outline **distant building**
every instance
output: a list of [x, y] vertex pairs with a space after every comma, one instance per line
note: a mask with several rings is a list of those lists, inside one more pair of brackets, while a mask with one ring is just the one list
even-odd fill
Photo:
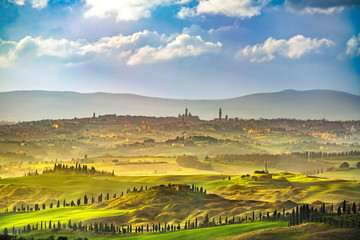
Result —
[[105, 115], [99, 115], [99, 118], [102, 119], [115, 119], [116, 118], [116, 114], [107, 114]]
[[262, 175], [258, 178], [262, 180], [268, 179], [266, 180], [271, 180], [272, 178], [272, 174], [265, 174], [267, 175]]
[[184, 121], [200, 121], [200, 118], [198, 116], [194, 116], [189, 112], [187, 108], [185, 109], [185, 113], [181, 115], [180, 113], [178, 116], [178, 118], [183, 120]]
[[167, 186], [163, 185], [157, 186], [153, 186], [152, 189], [166, 189], [180, 191], [191, 191], [191, 189], [189, 185], [185, 184], [168, 184]]

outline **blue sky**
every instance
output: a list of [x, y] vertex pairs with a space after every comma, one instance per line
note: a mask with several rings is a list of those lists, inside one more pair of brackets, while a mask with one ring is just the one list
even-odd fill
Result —
[[306, 90], [311, 89], [331, 89], [360, 94], [360, 0], [354, 0], [211, 0], [81, 0], [5, 0], [0, 2], [0, 91], [25, 90], [53, 90], [87, 92], [105, 92], [128, 93], [171, 98], [204, 99], [230, 98], [258, 92], [270, 92], [288, 89]]

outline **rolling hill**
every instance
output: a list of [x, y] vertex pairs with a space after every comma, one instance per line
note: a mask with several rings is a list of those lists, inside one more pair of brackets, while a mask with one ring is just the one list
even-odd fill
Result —
[[322, 90], [297, 91], [293, 90], [286, 90], [281, 92], [252, 94], [236, 98], [219, 100], [197, 100], [169, 99], [143, 96], [130, 94], [96, 93], [87, 93], [43, 91], [17, 91], [0, 93], [0, 120], [9, 121], [23, 121], [47, 119], [65, 119], [91, 117], [93, 113], [100, 114], [134, 115], [157, 116], [176, 116], [186, 108], [194, 115], [198, 115], [202, 119], [212, 119], [218, 116], [218, 110], [221, 106], [224, 115], [231, 117], [248, 118], [286, 118], [309, 119], [348, 120], [360, 120], [360, 96], [338, 91]]

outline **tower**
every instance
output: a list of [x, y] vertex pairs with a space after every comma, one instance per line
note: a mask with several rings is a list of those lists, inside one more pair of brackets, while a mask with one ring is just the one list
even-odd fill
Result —
[[222, 118], [222, 109], [220, 107], [219, 112], [219, 120], [223, 119]]
[[265, 172], [268, 173], [268, 160], [265, 160]]
[[186, 107], [185, 112], [185, 116], [188, 116], [188, 109]]

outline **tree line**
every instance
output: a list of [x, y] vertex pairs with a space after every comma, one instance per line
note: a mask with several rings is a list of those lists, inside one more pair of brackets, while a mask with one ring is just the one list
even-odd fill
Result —
[[308, 204], [298, 206], [292, 210], [289, 219], [289, 226], [299, 225], [308, 222], [315, 222], [326, 223], [333, 226], [340, 227], [347, 227], [360, 228], [360, 205], [357, 209], [356, 203], [349, 203], [344, 200], [338, 207], [336, 213], [334, 210], [334, 206], [332, 203], [330, 207], [326, 208], [325, 203], [321, 204], [319, 211], [313, 207], [310, 208]]
[[118, 226], [113, 223], [94, 223], [84, 224], [81, 222], [72, 222], [71, 219], [66, 222], [56, 221], [48, 220], [50, 221], [41, 221], [34, 224], [30, 224], [20, 227], [4, 228], [4, 236], [10, 235], [14, 236], [40, 230], [69, 230], [94, 233], [115, 234], [123, 235], [128, 234], [154, 233], [163, 232], [170, 232], [193, 229], [218, 226], [233, 224], [240, 224], [245, 222], [266, 221], [285, 220], [290, 213], [285, 213], [285, 208], [282, 213], [276, 210], [272, 213], [268, 212], [264, 214], [261, 212], [255, 213], [254, 211], [248, 217], [247, 213], [243, 216], [234, 216], [230, 217], [226, 216], [213, 217], [211, 221], [207, 213], [202, 221], [199, 221], [197, 217], [191, 220], [187, 220], [182, 223], [172, 224], [166, 222], [141, 225], [136, 225], [130, 224], [122, 226]]
[[[101, 203], [108, 200], [125, 196], [123, 195], [132, 192], [140, 192], [148, 190], [152, 188], [143, 185], [138, 188], [133, 186], [133, 189], [128, 188], [126, 192], [127, 193], [121, 192], [118, 196], [117, 193], [111, 194], [112, 193], [101, 194], [96, 197], [93, 196], [89, 197], [86, 195], [75, 200], [67, 201], [66, 199], [60, 200], [60, 199], [55, 202], [51, 202], [50, 204], [46, 205], [46, 203], [35, 203], [33, 206], [21, 204], [21, 206], [13, 206], [12, 211], [15, 212], [20, 212], [39, 211], [41, 210], [64, 207], [72, 207], [86, 205], [90, 204]], [[188, 187], [190, 191], [197, 192], [205, 194], [208, 192], [203, 187], [199, 187], [194, 184]], [[168, 184], [168, 189], [172, 189], [172, 184]], [[4, 212], [9, 212], [8, 207]], [[165, 187], [165, 185], [160, 185], [160, 187], [163, 186]]]
[[[42, 174], [53, 174], [74, 175], [88, 175], [86, 176], [93, 175], [100, 175], [111, 176], [115, 176], [114, 170], [111, 172], [103, 171], [105, 170], [100, 171], [96, 170], [93, 166], [90, 168], [86, 167], [88, 166], [84, 164], [83, 165], [76, 163], [76, 165], [70, 165], [60, 164], [62, 163], [57, 164], [55, 163], [53, 168], [51, 169], [45, 169]], [[36, 171], [32, 173], [30, 172], [24, 175], [26, 176], [39, 175], [37, 170], [34, 170]]]
[[316, 151], [318, 152], [313, 151], [295, 152], [291, 153], [291, 154], [299, 156], [306, 158], [328, 158], [341, 157], [356, 156], [360, 156], [360, 151], [356, 150], [350, 150], [352, 151], [334, 152], [330, 152]]

